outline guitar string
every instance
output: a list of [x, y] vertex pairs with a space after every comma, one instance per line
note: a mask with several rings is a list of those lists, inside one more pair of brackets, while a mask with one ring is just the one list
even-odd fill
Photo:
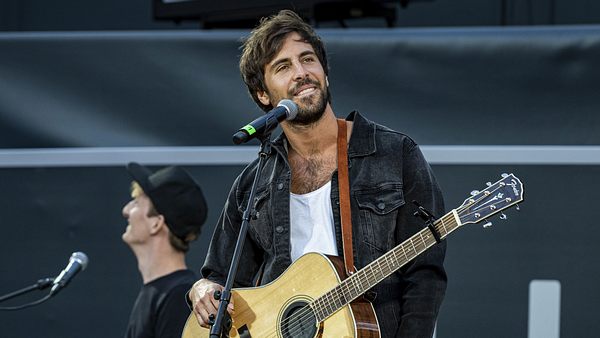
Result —
[[[471, 203], [464, 206], [464, 209], [469, 209], [470, 206], [479, 204], [480, 201], [491, 195], [499, 189], [503, 187], [499, 183], [497, 188], [490, 191], [487, 195], [483, 193], [480, 195], [484, 195], [482, 197], [476, 200], [472, 200], [472, 202]], [[503, 198], [498, 201], [498, 202], [490, 204], [490, 206], [488, 207], [495, 206], [503, 202], [509, 202], [511, 206], [512, 204], [517, 204], [517, 201], [515, 198], [514, 202], [512, 199], [508, 200]], [[507, 206], [501, 209], [490, 209], [494, 212], [487, 216], [481, 217], [482, 216], [476, 217], [479, 221], [480, 221], [484, 219], [489, 216], [501, 211], [510, 205], [507, 205]], [[473, 212], [459, 215], [463, 217], [472, 215], [477, 213], [477, 211], [471, 211]], [[464, 211], [463, 209], [461, 212]]]
[[[310, 304], [307, 304], [293, 315], [281, 321], [282, 327], [290, 321], [295, 320], [296, 325], [292, 325], [287, 329], [291, 333], [298, 333], [298, 330], [301, 330], [302, 321], [309, 318], [311, 316], [318, 317], [314, 312], [319, 309], [312, 310]], [[358, 279], [362, 288], [362, 283], [366, 277], [367, 285], [372, 284], [372, 281], [380, 278], [376, 276], [376, 273], [381, 272], [381, 261], [379, 258], [362, 269], [362, 274], [352, 279]], [[436, 243], [432, 242], [430, 246], [425, 240], [432, 238], [428, 235], [424, 240], [420, 230], [418, 233], [409, 238], [406, 242], [410, 241], [411, 244], [416, 253], [416, 255], [410, 259], [412, 260], [430, 247]], [[466, 216], [476, 212], [466, 213], [463, 212], [473, 205], [477, 204], [488, 196], [503, 186], [499, 186], [495, 189], [494, 189], [488, 194], [483, 193], [480, 199], [469, 201], [470, 203], [455, 209], [459, 216]], [[331, 298], [332, 302], [336, 300], [332, 293], [335, 290], [348, 285], [349, 277], [346, 280], [327, 292], [322, 296], [314, 300], [312, 304]], [[453, 220], [454, 216], [451, 212], [440, 218], [441, 222], [434, 222], [437, 232], [441, 231], [440, 226], [446, 233], [446, 237], [449, 233], [445, 226], [444, 219]], [[342, 305], [338, 307], [337, 304], [333, 309], [338, 309], [324, 318], [324, 319], [336, 312], [344, 306], [350, 304], [350, 302], [360, 296], [360, 293], [356, 296], [352, 296], [350, 301], [342, 300]], [[387, 260], [391, 253], [396, 254], [395, 251], [402, 247], [404, 252], [403, 244], [407, 243], [403, 243], [381, 256]], [[388, 262], [384, 267], [388, 269], [389, 273], [384, 272], [382, 278], [385, 278], [394, 272], [399, 268], [393, 268], [389, 270], [390, 265]], [[422, 242], [416, 241], [419, 248], [417, 253], [413, 239], [418, 234]], [[373, 270], [375, 263], [380, 266], [378, 270]], [[500, 204], [504, 200], [501, 200], [490, 205]], [[400, 267], [404, 265], [408, 262], [400, 262]], [[420, 243], [424, 243], [424, 247], [421, 250]], [[277, 335], [276, 329], [271, 334]], [[458, 226], [453, 228], [450, 232], [456, 229]], [[494, 212], [498, 212], [504, 209], [501, 209]], [[369, 272], [371, 273], [371, 277], [369, 277]], [[340, 300], [338, 295], [338, 300]]]
[[[302, 322], [312, 316], [310, 305], [306, 305], [294, 315], [287, 318], [281, 322], [283, 328], [291, 320], [297, 321], [286, 330], [292, 335], [291, 336], [298, 334], [301, 329]], [[358, 279], [359, 284], [364, 288], [363, 283], [374, 279], [377, 273], [382, 274], [377, 270], [384, 271], [381, 267], [378, 269], [373, 269], [375, 264], [370, 264], [372, 266], [363, 268], [363, 276], [357, 276], [354, 280]], [[331, 299], [332, 303], [336, 303], [331, 309], [321, 309], [324, 310], [331, 310], [340, 309], [345, 305], [349, 304], [353, 300], [360, 296], [361, 293], [353, 289], [352, 296], [348, 299]], [[320, 303], [330, 298], [333, 298], [333, 288], [323, 296], [315, 300], [313, 303]], [[340, 290], [349, 285], [347, 281], [351, 281], [347, 278], [346, 280], [334, 288]], [[389, 262], [385, 268], [391, 273], [383, 273], [384, 275], [393, 273], [396, 269], [389, 269]], [[421, 252], [429, 248], [425, 242], [425, 246], [421, 248], [421, 245], [418, 245]], [[338, 311], [332, 311], [328, 316]], [[272, 333], [277, 337], [277, 331]], [[402, 262], [400, 263], [403, 265], [406, 263]], [[342, 301], [340, 305], [336, 304]], [[318, 312], [319, 308], [315, 310]], [[451, 217], [447, 216], [445, 217], [449, 218]], [[379, 262], [371, 262], [375, 263]]]
[[[281, 321], [282, 327], [290, 321], [295, 320], [296, 325], [290, 325], [288, 331], [295, 334], [301, 329], [300, 325], [302, 325], [301, 321], [309, 318], [314, 313], [312, 312], [309, 303], [293, 315]], [[378, 261], [374, 261], [364, 268], [361, 275], [358, 276], [352, 279], [358, 281], [363, 289], [363, 282], [365, 282], [365, 277], [367, 283], [375, 277], [376, 270], [373, 269], [375, 263], [379, 263]], [[313, 304], [323, 302], [326, 300], [336, 301], [333, 295], [333, 290], [341, 287], [348, 286], [350, 279], [346, 279], [346, 280], [327, 292], [322, 296], [316, 299], [312, 302]], [[332, 309], [339, 309], [345, 305], [349, 304], [353, 300], [360, 296], [363, 293], [359, 293], [356, 295], [352, 296], [350, 301], [342, 302], [341, 306], [336, 306]], [[417, 246], [419, 247], [419, 251], [415, 257], [429, 248], [424, 240], [422, 240], [425, 245], [421, 248], [420, 244], [417, 240]], [[449, 214], [442, 217], [452, 221], [453, 215]], [[395, 251], [392, 250], [384, 255], [390, 256]], [[397, 270], [397, 268], [393, 268], [388, 274], [388, 275]], [[277, 336], [276, 329], [271, 333]], [[406, 260], [406, 262], [399, 262], [402, 265], [411, 260]], [[326, 317], [328, 317], [338, 311], [334, 311]], [[389, 269], [389, 264], [385, 267]], [[357, 293], [355, 289], [353, 293]], [[401, 245], [395, 248], [398, 249]]]
[[[371, 269], [364, 269], [364, 276], [359, 277], [359, 279], [362, 277], [367, 277], [367, 282], [378, 273], [384, 275], [379, 278], [385, 278], [386, 273], [388, 275], [392, 273], [397, 270], [396, 268], [390, 269], [389, 262], [386, 267], [386, 265], [383, 266], [388, 270], [389, 273], [383, 272], [384, 271], [381, 267], [381, 264], [379, 264], [379, 271], [373, 270], [374, 264], [367, 268]], [[431, 236], [427, 235], [423, 240], [423, 234], [421, 230], [418, 234], [421, 239], [423, 243], [423, 247], [421, 247], [421, 243], [417, 240], [418, 251], [417, 255], [425, 251], [431, 246], [435, 244], [435, 242], [431, 240]], [[299, 316], [303, 316], [300, 318], [297, 320], [303, 320], [307, 318], [306, 316], [310, 316], [311, 314], [307, 312], [310, 311], [306, 306], [304, 313], [299, 312], [293, 316], [289, 317], [288, 320], [295, 320]], [[292, 335], [296, 334], [300, 328], [296, 325], [293, 325], [288, 328], [288, 332], [292, 333]], [[447, 215], [442, 218], [442, 224], [438, 224], [438, 228], [443, 226], [445, 229], [444, 219], [448, 220], [452, 219], [452, 215]], [[346, 300], [343, 301], [341, 306], [336, 305], [333, 309], [338, 308], [338, 310], [345, 305], [351, 303]], [[393, 251], [392, 249], [389, 253], [393, 252], [396, 257], [398, 253]], [[411, 244], [414, 248], [414, 238]], [[286, 324], [286, 319], [281, 323]], [[357, 297], [354, 296], [349, 298], [353, 299]], [[427, 243], [426, 240], [430, 240], [430, 243]], [[342, 283], [338, 286], [344, 286]], [[403, 261], [400, 265], [404, 265]], [[388, 257], [392, 255], [386, 255], [388, 256], [383, 258]], [[447, 230], [445, 228], [446, 232], [448, 234]], [[378, 264], [380, 261], [378, 259]], [[338, 311], [334, 311], [334, 313]]]
[[[296, 333], [301, 329], [299, 325], [302, 325], [300, 321], [308, 318], [311, 314], [310, 306], [308, 305], [295, 314], [283, 320], [281, 324], [286, 324], [286, 321], [297, 320], [298, 325], [292, 325], [288, 328], [288, 332], [292, 333], [292, 337]], [[368, 284], [372, 277], [376, 277], [376, 273], [383, 271], [380, 265], [381, 260], [379, 259], [371, 263], [378, 263], [379, 267], [379, 270], [373, 270], [374, 264], [369, 264], [363, 271], [363, 276], [358, 275], [358, 278], [362, 286], [362, 281], [360, 281], [361, 277], [365, 277]], [[421, 231], [413, 236], [419, 235], [421, 241], [417, 241], [418, 251], [414, 257], [411, 260], [420, 254], [425, 251], [431, 246], [435, 244], [433, 241], [429, 244], [425, 241], [432, 238], [428, 235], [423, 240], [423, 232]], [[446, 237], [449, 233], [445, 226], [444, 219], [450, 220], [454, 219], [452, 214], [448, 214], [440, 218], [441, 222], [436, 222], [436, 230], [440, 231], [442, 227], [446, 233]], [[489, 195], [489, 193], [481, 198], [477, 201], [471, 203], [457, 209], [457, 214], [465, 215], [464, 210], [466, 210], [473, 205], [477, 203]], [[396, 250], [403, 246], [401, 243], [399, 246], [384, 255], [387, 260], [388, 254], [392, 253], [396, 254]], [[315, 300], [313, 303], [317, 303], [318, 299], [328, 298], [331, 294], [332, 289], [323, 296]], [[342, 307], [351, 303], [347, 301], [342, 301], [342, 305], [340, 306], [335, 305], [334, 309], [337, 308], [338, 310]], [[411, 244], [416, 252], [414, 241], [415, 238], [410, 237]], [[342, 283], [337, 286], [333, 289], [344, 286], [348, 283]], [[388, 275], [392, 273], [398, 269], [394, 267]], [[386, 273], [384, 272], [381, 278], [385, 278]], [[501, 201], [497, 201], [494, 205], [503, 202]], [[389, 269], [389, 263], [384, 267]], [[458, 227], [454, 227], [451, 231], [455, 230]], [[425, 245], [421, 248], [421, 242]], [[401, 266], [405, 264], [405, 262], [401, 262]], [[352, 300], [358, 296], [353, 296]], [[371, 277], [368, 276], [370, 271]], [[467, 213], [468, 215], [473, 213]], [[301, 318], [295, 318], [299, 316]], [[379, 279], [378, 277], [374, 280]], [[338, 311], [334, 311], [334, 313]]]
[[[282, 327], [290, 321], [295, 320], [297, 324], [292, 325], [287, 329], [293, 337], [301, 329], [300, 325], [302, 325], [301, 321], [307, 319], [312, 315], [311, 311], [310, 304], [306, 304], [303, 308], [293, 315], [281, 321]], [[356, 280], [357, 278], [362, 287], [363, 282], [365, 282], [365, 277], [368, 284], [372, 277], [369, 277], [369, 270], [373, 277], [376, 271], [373, 271], [373, 267], [379, 260], [372, 262], [364, 268], [362, 270], [362, 274], [352, 279]], [[350, 281], [347, 278], [346, 280], [327, 292], [322, 296], [312, 302], [315, 303], [320, 300], [325, 300], [329, 298], [333, 298], [332, 291], [341, 286], [347, 285], [346, 281]], [[342, 302], [341, 306], [336, 306], [332, 308], [337, 310], [330, 313], [326, 318], [344, 306], [349, 304], [353, 300], [360, 296], [361, 292], [358, 295], [351, 297], [352, 299], [346, 302]], [[430, 246], [423, 240], [424, 247], [421, 248], [420, 244], [417, 240], [417, 246], [419, 247], [419, 251], [415, 257], [423, 252], [436, 242], [432, 241]], [[450, 213], [440, 219], [454, 220], [454, 216]], [[401, 244], [384, 255], [384, 256], [394, 252], [394, 251], [403, 245]], [[277, 336], [276, 327], [269, 337]], [[399, 263], [402, 265], [414, 258]], [[397, 270], [395, 267], [390, 274]], [[444, 229], [446, 234], [450, 233]], [[414, 243], [410, 244], [414, 247]], [[437, 223], [443, 223], [442, 221]], [[335, 302], [335, 299], [331, 300]]]

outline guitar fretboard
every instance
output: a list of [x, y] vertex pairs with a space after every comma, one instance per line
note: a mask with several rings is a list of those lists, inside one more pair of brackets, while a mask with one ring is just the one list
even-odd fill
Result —
[[[320, 297], [314, 300], [310, 305], [319, 323], [361, 295], [381, 281], [396, 271], [433, 245], [437, 243], [429, 228], [425, 228], [405, 241], [346, 279], [337, 286]], [[456, 229], [461, 225], [458, 217], [453, 210], [434, 222], [434, 226], [441, 238], [444, 238], [450, 233]]]

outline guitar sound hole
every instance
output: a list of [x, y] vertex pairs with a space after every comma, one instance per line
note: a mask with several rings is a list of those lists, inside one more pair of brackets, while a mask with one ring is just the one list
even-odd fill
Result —
[[305, 301], [296, 301], [288, 306], [284, 312], [282, 320], [280, 324], [283, 338], [312, 338], [316, 336], [317, 330], [317, 325], [315, 316], [312, 310]]

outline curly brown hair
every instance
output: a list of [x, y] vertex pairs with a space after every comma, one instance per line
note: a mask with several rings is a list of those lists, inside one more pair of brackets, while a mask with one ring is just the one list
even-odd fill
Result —
[[326, 77], [329, 71], [325, 48], [323, 42], [310, 25], [294, 12], [290, 10], [282, 10], [278, 14], [262, 19], [260, 23], [250, 34], [248, 38], [244, 41], [239, 66], [242, 77], [248, 89], [250, 95], [260, 108], [267, 112], [274, 107], [271, 105], [263, 105], [258, 98], [257, 92], [268, 92], [266, 87], [264, 75], [265, 67], [276, 55], [281, 49], [284, 41], [288, 34], [295, 32], [299, 34], [304, 41], [312, 46], [324, 70]]

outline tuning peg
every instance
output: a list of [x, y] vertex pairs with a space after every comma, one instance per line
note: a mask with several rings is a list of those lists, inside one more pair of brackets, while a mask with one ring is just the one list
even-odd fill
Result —
[[502, 213], [501, 213], [499, 217], [501, 220], [506, 220], [508, 218], [506, 214]]
[[474, 190], [470, 192], [471, 196], [474, 196], [480, 193], [480, 191], [478, 190]]
[[488, 228], [492, 226], [493, 225], [492, 222], [491, 222], [486, 219], [486, 224], [485, 222], [482, 226], [484, 227], [482, 228]]
[[503, 178], [505, 178], [509, 176], [510, 175], [506, 173], [502, 173], [501, 176]]
[[516, 207], [515, 207], [517, 211], [520, 211], [520, 205], [518, 204], [516, 204]]
[[490, 182], [486, 182], [486, 184], [488, 187], [492, 186], [492, 183]]

